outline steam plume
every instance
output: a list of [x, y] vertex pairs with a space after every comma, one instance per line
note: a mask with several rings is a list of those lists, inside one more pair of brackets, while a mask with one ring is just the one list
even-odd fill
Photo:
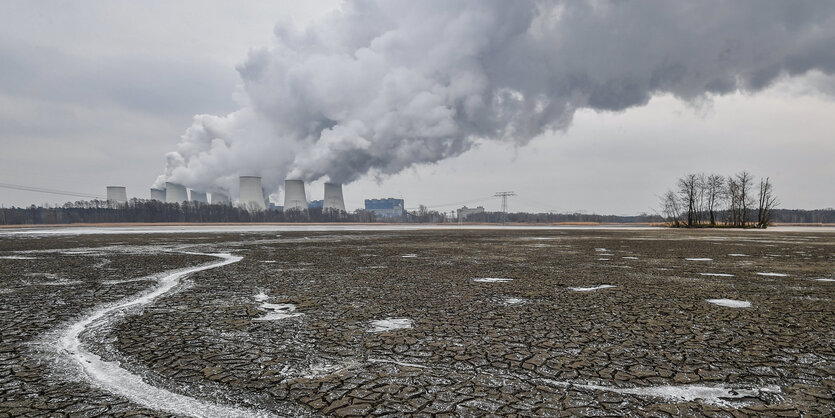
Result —
[[382, 2], [355, 0], [302, 29], [279, 23], [272, 46], [253, 50], [239, 69], [246, 100], [239, 110], [225, 116], [197, 115], [175, 150], [167, 155], [167, 170], [158, 180], [158, 185], [167, 180], [203, 190], [236, 189], [237, 175], [261, 175], [269, 190], [277, 190], [284, 178], [349, 183], [367, 174], [390, 175], [416, 164], [433, 163], [469, 150], [478, 138], [525, 143], [545, 131], [567, 129], [577, 108], [615, 111], [646, 104], [654, 94], [670, 93], [687, 101], [742, 90], [752, 92], [768, 86], [780, 77], [804, 74], [812, 70], [831, 75], [835, 70], [835, 2], [734, 1], [730, 2], [603, 1], [575, 2], [480, 0], [454, 2], [397, 0]]

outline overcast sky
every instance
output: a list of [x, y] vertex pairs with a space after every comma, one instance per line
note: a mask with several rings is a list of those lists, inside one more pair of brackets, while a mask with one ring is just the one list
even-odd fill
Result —
[[[731, 174], [744, 170], [772, 179], [783, 208], [835, 208], [835, 62], [832, 11], [785, 3], [778, 12], [752, 10], [716, 26], [760, 25], [715, 37], [745, 58], [731, 61], [715, 79], [704, 75], [726, 63], [702, 64], [714, 52], [690, 31], [675, 27], [693, 25], [699, 10], [675, 10], [658, 17], [658, 32], [603, 34], [600, 13], [619, 14], [619, 9], [589, 11], [591, 17], [542, 19], [504, 10], [500, 2], [482, 7], [452, 6], [442, 12], [401, 8], [405, 18], [388, 9], [360, 10], [337, 2], [89, 1], [4, 1], [0, 11], [0, 182], [102, 195], [107, 185], [127, 185], [129, 197], [145, 197], [159, 176], [172, 176], [191, 186], [225, 187], [224, 179], [246, 173], [240, 165], [269, 164], [274, 155], [277, 167], [253, 167], [254, 174], [318, 179], [308, 187], [308, 199], [322, 199], [322, 175], [348, 182], [343, 191], [348, 209], [360, 207], [364, 198], [403, 197], [408, 208], [423, 204], [450, 211], [460, 202], [498, 210], [497, 191], [515, 190], [509, 210], [635, 214], [658, 209], [658, 196], [689, 172]], [[0, 203], [6, 206], [64, 202], [72, 198], [0, 189]], [[635, 16], [608, 17], [623, 31], [653, 18], [636, 6]], [[459, 29], [438, 36], [415, 29], [463, 21]], [[636, 40], [598, 54], [614, 37]], [[488, 107], [469, 109], [473, 97], [487, 97]], [[664, 71], [660, 83], [653, 59], [663, 55]], [[221, 153], [208, 144], [219, 137], [229, 146]], [[294, 89], [290, 93], [272, 85], [285, 85], [291, 72]], [[512, 108], [494, 103], [502, 97], [520, 102]], [[576, 81], [578, 73], [587, 78], [567, 90], [565, 79]], [[466, 93], [439, 92], [434, 83]], [[436, 116], [438, 107], [462, 114]], [[555, 38], [571, 41], [546, 50]], [[664, 38], [664, 30], [673, 30], [667, 42], [646, 41]], [[528, 68], [541, 66], [549, 70], [543, 76]], [[772, 18], [781, 31], [765, 30]], [[545, 99], [527, 102], [540, 89]], [[425, 92], [443, 96], [435, 105]], [[364, 98], [365, 90], [385, 92]], [[637, 87], [612, 80], [634, 80]], [[605, 68], [610, 57], [618, 64]]]

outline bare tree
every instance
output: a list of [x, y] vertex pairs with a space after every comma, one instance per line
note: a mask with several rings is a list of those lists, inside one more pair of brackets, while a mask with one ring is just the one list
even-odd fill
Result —
[[772, 211], [779, 203], [773, 192], [773, 186], [770, 182], [768, 176], [764, 179], [761, 179], [760, 183], [757, 225], [758, 228], [766, 228], [771, 223], [772, 217]]
[[745, 171], [744, 171], [736, 175], [736, 180], [739, 186], [739, 191], [738, 195], [739, 199], [740, 221], [740, 226], [745, 227], [750, 223], [750, 211], [753, 205], [752, 191], [754, 179], [753, 175]]
[[723, 176], [715, 174], [712, 174], [707, 177], [705, 181], [707, 208], [710, 226], [716, 226], [716, 209], [719, 203], [722, 199], [725, 193], [724, 186], [725, 181]]
[[662, 213], [668, 223], [675, 227], [681, 226], [681, 210], [678, 197], [675, 192], [668, 190], [662, 198]]
[[689, 174], [678, 180], [679, 194], [681, 200], [682, 206], [686, 206], [686, 226], [691, 227], [697, 223], [697, 206], [699, 183], [697, 174]]

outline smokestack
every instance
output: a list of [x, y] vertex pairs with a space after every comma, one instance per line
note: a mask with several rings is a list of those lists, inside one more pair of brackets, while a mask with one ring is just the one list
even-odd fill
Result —
[[204, 192], [192, 190], [190, 191], [191, 195], [191, 199], [190, 200], [195, 202], [208, 203], [208, 201], [206, 193]]
[[324, 188], [323, 211], [332, 210], [345, 211], [344, 198], [343, 200], [342, 184], [338, 183], [325, 183]]
[[150, 190], [150, 194], [151, 200], [155, 200], [163, 202], [167, 201], [166, 200], [166, 190], [164, 189], [151, 188]]
[[229, 196], [223, 193], [217, 193], [213, 192], [212, 194], [211, 192], [211, 204], [219, 204], [228, 205], [230, 204], [230, 200]]
[[301, 180], [285, 180], [285, 190], [284, 211], [293, 210], [298, 210], [303, 211], [307, 210], [307, 203], [304, 182]]
[[264, 210], [266, 209], [264, 198], [264, 193], [261, 184], [261, 178], [256, 176], [239, 176], [240, 191], [239, 202], [245, 209]]
[[171, 203], [181, 203], [188, 200], [187, 191], [185, 187], [179, 184], [168, 182], [166, 182], [166, 202]]
[[112, 201], [118, 203], [127, 203], [126, 187], [122, 186], [107, 186], [106, 191], [107, 189], [107, 200]]

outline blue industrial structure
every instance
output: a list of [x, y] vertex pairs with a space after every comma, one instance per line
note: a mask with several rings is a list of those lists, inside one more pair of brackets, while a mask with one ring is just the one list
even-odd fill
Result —
[[323, 208], [324, 204], [324, 200], [313, 200], [308, 202], [308, 208]]
[[398, 218], [404, 216], [405, 212], [405, 205], [403, 199], [386, 198], [388, 199], [365, 199], [365, 210], [373, 212], [376, 216], [391, 218]]

